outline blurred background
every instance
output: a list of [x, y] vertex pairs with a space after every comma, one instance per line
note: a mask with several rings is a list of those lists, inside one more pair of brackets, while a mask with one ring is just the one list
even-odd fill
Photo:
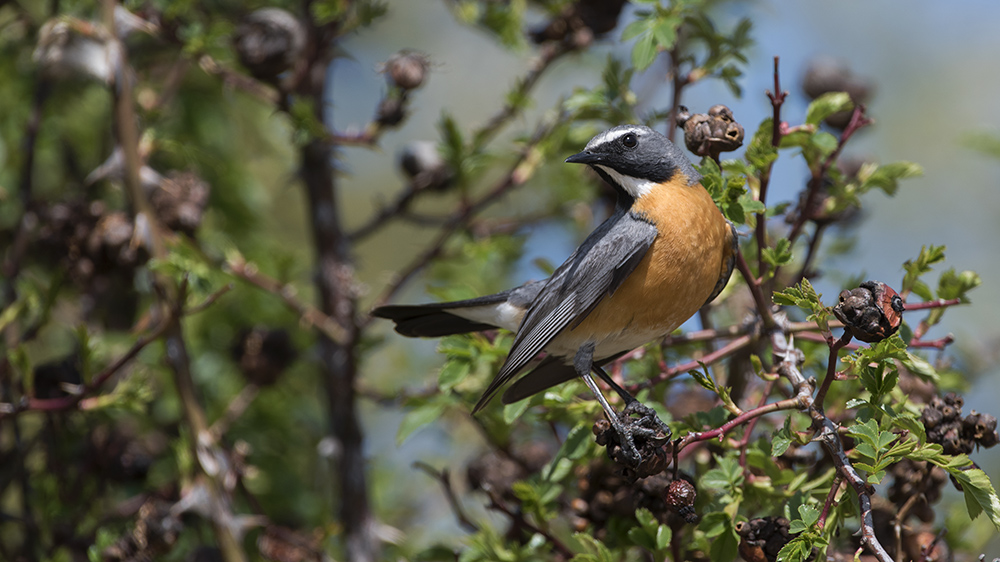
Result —
[[[924, 176], [903, 181], [895, 198], [872, 192], [865, 197], [862, 224], [854, 231], [852, 251], [832, 258], [815, 287], [832, 303], [843, 281], [856, 275], [898, 286], [903, 274], [901, 263], [916, 256], [923, 245], [947, 245], [947, 267], [978, 271], [984, 284], [972, 293], [972, 304], [955, 308], [927, 336], [930, 340], [951, 333], [958, 339], [949, 352], [976, 376], [965, 395], [966, 409], [991, 412], [1000, 394], [1000, 324], [996, 319], [1000, 293], [1000, 159], [971, 147], [975, 134], [1000, 134], [1000, 62], [996, 60], [1000, 39], [991, 31], [1000, 16], [1000, 3], [983, 0], [951, 4], [923, 1], [809, 3], [790, 0], [721, 3], [716, 10], [722, 30], [746, 16], [753, 21], [753, 46], [738, 99], [718, 80], [704, 80], [686, 89], [682, 103], [698, 113], [717, 103], [727, 104], [748, 132], [772, 112], [764, 90], [773, 90], [773, 57], [779, 56], [782, 88], [791, 92], [781, 115], [792, 124], [803, 121], [809, 100], [802, 89], [806, 70], [817, 59], [835, 61], [872, 89], [867, 111], [876, 121], [849, 144], [844, 155], [884, 162], [907, 160], [923, 165]], [[345, 194], [357, 223], [403, 184], [394, 157], [412, 139], [436, 139], [436, 124], [443, 110], [472, 127], [485, 121], [502, 102], [506, 90], [528, 69], [536, 53], [529, 49], [511, 52], [489, 36], [456, 22], [444, 1], [390, 1], [390, 14], [369, 32], [344, 43], [349, 57], [337, 61], [333, 69], [334, 119], [338, 127], [364, 123], [384, 86], [376, 66], [402, 47], [425, 51], [433, 62], [431, 77], [415, 102], [415, 113], [400, 130], [385, 135], [382, 152], [345, 148]], [[616, 40], [631, 18], [624, 15], [618, 28], [585, 55], [572, 55], [557, 62], [537, 87], [534, 106], [511, 130], [524, 134], [537, 116], [572, 87], [591, 88], [598, 84], [607, 53], [628, 60], [631, 44]], [[424, 430], [397, 448], [392, 420], [380, 408], [370, 416], [370, 445], [373, 456], [390, 458], [404, 473], [412, 460], [440, 456], [473, 455], [460, 444], [468, 435], [454, 437], [460, 443], [446, 446], [448, 432]], [[361, 276], [379, 284], [432, 234], [418, 230], [403, 236], [389, 228], [361, 249]], [[504, 287], [544, 276], [532, 263], [537, 257], [559, 264], [587, 233], [543, 226], [529, 230], [523, 259]], [[632, 83], [647, 110], [670, 108], [670, 91], [662, 58]], [[802, 160], [783, 158], [776, 165], [769, 198], [775, 202], [792, 200], [809, 176]], [[406, 371], [427, 381], [436, 376], [435, 342], [415, 342], [393, 335], [387, 325], [389, 343], [411, 362], [414, 350], [427, 358], [421, 368], [406, 367]], [[1000, 476], [1000, 449], [981, 450], [975, 457], [995, 482]], [[450, 512], [442, 500], [428, 526], [451, 526]], [[387, 369], [403, 369], [399, 358], [388, 366], [376, 357], [368, 363], [369, 377]], [[428, 301], [418, 280], [399, 302]], [[496, 212], [518, 211], [516, 202], [505, 202]], [[1000, 556], [1000, 542], [994, 541], [993, 556]]]
[[[924, 339], [957, 338], [944, 354], [969, 376], [964, 409], [1000, 413], [1000, 243], [1000, 118], [999, 3], [993, 0], [952, 3], [906, 0], [819, 2], [763, 0], [715, 3], [711, 10], [718, 29], [731, 29], [744, 17], [754, 23], [739, 98], [719, 80], [705, 79], [685, 88], [682, 103], [698, 114], [725, 103], [750, 136], [773, 110], [764, 92], [773, 88], [773, 59], [779, 56], [782, 88], [790, 92], [781, 114], [791, 124], [802, 123], [810, 100], [802, 88], [811, 64], [842, 69], [869, 93], [868, 114], [876, 121], [850, 141], [844, 155], [884, 163], [907, 159], [924, 167], [923, 177], [903, 180], [894, 198], [875, 190], [864, 196], [860, 224], [845, 234], [834, 230], [827, 240], [838, 252], [819, 258], [824, 268], [814, 284], [830, 305], [848, 279], [877, 279], [898, 288], [904, 263], [929, 245], [947, 245], [947, 261], [927, 278], [931, 286], [946, 267], [979, 272], [984, 284], [971, 293], [971, 304], [951, 308]], [[339, 42], [327, 79], [333, 130], [347, 134], [360, 133], [388, 89], [381, 65], [403, 48], [425, 53], [430, 62], [426, 83], [410, 95], [410, 115], [399, 128], [386, 130], [374, 147], [339, 147], [338, 189], [347, 231], [363, 225], [407, 185], [398, 156], [415, 141], [440, 141], [442, 115], [450, 115], [466, 135], [482, 125], [502, 106], [509, 89], [539, 61], [540, 50], [526, 41], [513, 49], [455, 15], [461, 3], [448, 0], [386, 0], [387, 15]], [[198, 240], [211, 259], [238, 250], [268, 275], [302, 288], [302, 300], [310, 300], [315, 260], [304, 194], [297, 181], [298, 122], [192, 66], [174, 109], [146, 111], [156, 128], [151, 164], [161, 169], [198, 168], [213, 189]], [[255, 326], [274, 327], [273, 350], [283, 382], [262, 381], [245, 413], [232, 421], [227, 438], [245, 445], [255, 469], [242, 476], [273, 521], [296, 529], [331, 520], [336, 448], [330, 441], [313, 336], [275, 296], [240, 283], [209, 310], [186, 321], [194, 376], [210, 419], [219, 419], [245, 387], [247, 350]], [[452, 470], [459, 495], [467, 491], [462, 472], [486, 447], [479, 428], [450, 416], [419, 429], [400, 444], [397, 437], [407, 411], [389, 399], [435, 386], [443, 359], [438, 342], [404, 339], [379, 320], [361, 345], [359, 406], [371, 498], [381, 519], [396, 527], [379, 528], [380, 538], [404, 541], [412, 550], [439, 542], [458, 545], [464, 534], [437, 482], [413, 464], [418, 461]], [[567, 153], [553, 156], [523, 188], [489, 208], [487, 218], [522, 217], [568, 198], [565, 216], [528, 223], [498, 247], [468, 245], [483, 274], [460, 276], [461, 259], [435, 266], [410, 281], [392, 302], [422, 302], [499, 290], [547, 275], [546, 268], [562, 261], [606, 214], [593, 185], [574, 184], [581, 176], [560, 163]], [[38, 143], [35, 194], [55, 200], [67, 193], [95, 194], [120, 207], [126, 198], [118, 185], [83, 185], [79, 178], [102, 163], [113, 150], [107, 89], [102, 84], [59, 87], [47, 103]], [[60, 2], [0, 2], [0, 154], [0, 225], [9, 233], [21, 212], [16, 197], [24, 129], [31, 108], [34, 37], [24, 29], [35, 29]], [[528, 108], [501, 131], [478, 189], [501, 175], [515, 146], [571, 92], [597, 87], [609, 57], [629, 61], [633, 42], [619, 39], [641, 5], [628, 3], [618, 25], [587, 50], [559, 58], [534, 88]], [[150, 348], [138, 360], [153, 392], [138, 399], [155, 428], [140, 444], [146, 459], [140, 480], [125, 480], [124, 491], [172, 487], [193, 461], [185, 452], [182, 407], [164, 370], [162, 351]], [[354, 247], [361, 312], [365, 312], [399, 271], [438, 234], [437, 227], [397, 221]], [[170, 1], [125, 2], [138, 12], [146, 3], [181, 20], [233, 8], [233, 19], [198, 24], [178, 34], [187, 53], [228, 51], [237, 13], [271, 3]], [[16, 356], [26, 365], [57, 363], [79, 351], [81, 304], [54, 306], [53, 319]], [[116, 442], [75, 417], [25, 416], [19, 431], [43, 436], [43, 428], [58, 427], [66, 463], [82, 454], [106, 455]], [[667, 64], [662, 56], [631, 82], [642, 112], [667, 111], [671, 103]], [[769, 204], [794, 201], [810, 176], [802, 159], [781, 153], [770, 185]], [[59, 500], [35, 508], [50, 516], [60, 505], [87, 500], [62, 497], [60, 456], [32, 456], [30, 464], [37, 473], [36, 492]], [[91, 361], [99, 364], [124, 352], [135, 338], [125, 331], [103, 335]], [[94, 414], [100, 426], [129, 425], [128, 444], [147, 430], [126, 409]], [[456, 194], [423, 196], [414, 209], [428, 217], [454, 208]], [[972, 454], [995, 483], [1000, 482], [999, 447]], [[973, 525], [949, 531], [977, 543], [995, 532], [981, 517]], [[60, 7], [81, 18], [99, 18], [96, 3], [64, 1]], [[507, 521], [470, 494], [464, 505], [476, 518]], [[134, 290], [151, 299], [148, 278], [109, 292], [115, 303]], [[951, 521], [964, 521], [961, 494], [948, 487]], [[168, 65], [155, 54], [131, 62], [161, 71]], [[24, 284], [44, 287], [50, 278], [31, 269]], [[542, 23], [547, 16], [527, 4], [528, 24]], [[6, 453], [22, 445], [9, 432], [2, 435]], [[992, 538], [986, 556], [1000, 557], [1000, 539]], [[164, 269], [187, 267], [198, 260], [184, 256]], [[160, 93], [138, 89], [140, 106]], [[31, 27], [17, 24], [23, 12], [31, 15]], [[496, 257], [473, 254], [477, 248], [502, 253]], [[3, 500], [12, 506], [18, 493], [8, 491]], [[150, 53], [163, 45], [145, 37]], [[332, 522], [322, 532], [337, 535]], [[700, 328], [695, 318], [684, 329]]]

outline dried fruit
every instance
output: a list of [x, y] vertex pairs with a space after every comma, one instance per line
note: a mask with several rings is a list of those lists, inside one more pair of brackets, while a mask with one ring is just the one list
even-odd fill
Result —
[[852, 336], [862, 341], [873, 343], [887, 338], [896, 333], [901, 323], [904, 306], [901, 298], [892, 288], [878, 281], [866, 281], [858, 288], [840, 293], [840, 302], [833, 309], [834, 314], [845, 326]]

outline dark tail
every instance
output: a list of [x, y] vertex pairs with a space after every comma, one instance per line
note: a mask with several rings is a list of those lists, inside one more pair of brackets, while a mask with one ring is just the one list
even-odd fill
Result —
[[441, 303], [439, 304], [411, 305], [393, 305], [378, 307], [371, 312], [373, 316], [394, 321], [396, 325], [394, 330], [403, 335], [409, 337], [435, 337], [479, 331], [495, 328], [493, 325], [474, 322], [454, 315], [448, 312], [446, 308], [455, 308], [455, 303]]
[[410, 337], [436, 337], [494, 329], [496, 325], [469, 320], [452, 314], [450, 310], [465, 308], [487, 307], [507, 303], [519, 308], [527, 308], [544, 285], [544, 281], [535, 281], [500, 293], [459, 301], [414, 305], [391, 305], [378, 307], [372, 311], [372, 316], [393, 320], [396, 324], [395, 329], [400, 334]]

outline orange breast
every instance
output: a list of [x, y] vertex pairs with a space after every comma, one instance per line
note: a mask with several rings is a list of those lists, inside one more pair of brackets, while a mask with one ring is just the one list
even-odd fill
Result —
[[572, 333], [575, 338], [593, 339], [600, 349], [602, 340], [611, 340], [603, 348], [606, 353], [619, 346], [614, 352], [631, 349], [670, 332], [697, 312], [711, 294], [723, 270], [723, 261], [729, 256], [730, 232], [729, 226], [705, 189], [699, 185], [686, 186], [686, 178], [678, 177], [668, 185], [659, 187], [633, 204], [633, 211], [644, 216], [657, 226], [658, 235], [642, 261], [612, 296], [606, 297]]

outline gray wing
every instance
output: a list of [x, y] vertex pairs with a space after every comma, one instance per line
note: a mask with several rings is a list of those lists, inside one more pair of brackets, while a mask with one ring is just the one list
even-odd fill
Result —
[[620, 209], [595, 230], [566, 262], [559, 267], [541, 290], [526, 314], [516, 335], [510, 354], [476, 406], [474, 412], [483, 408], [497, 391], [533, 359], [555, 336], [568, 327], [578, 325], [606, 295], [612, 295], [643, 258], [657, 235], [657, 229], [653, 224], [626, 210]]

